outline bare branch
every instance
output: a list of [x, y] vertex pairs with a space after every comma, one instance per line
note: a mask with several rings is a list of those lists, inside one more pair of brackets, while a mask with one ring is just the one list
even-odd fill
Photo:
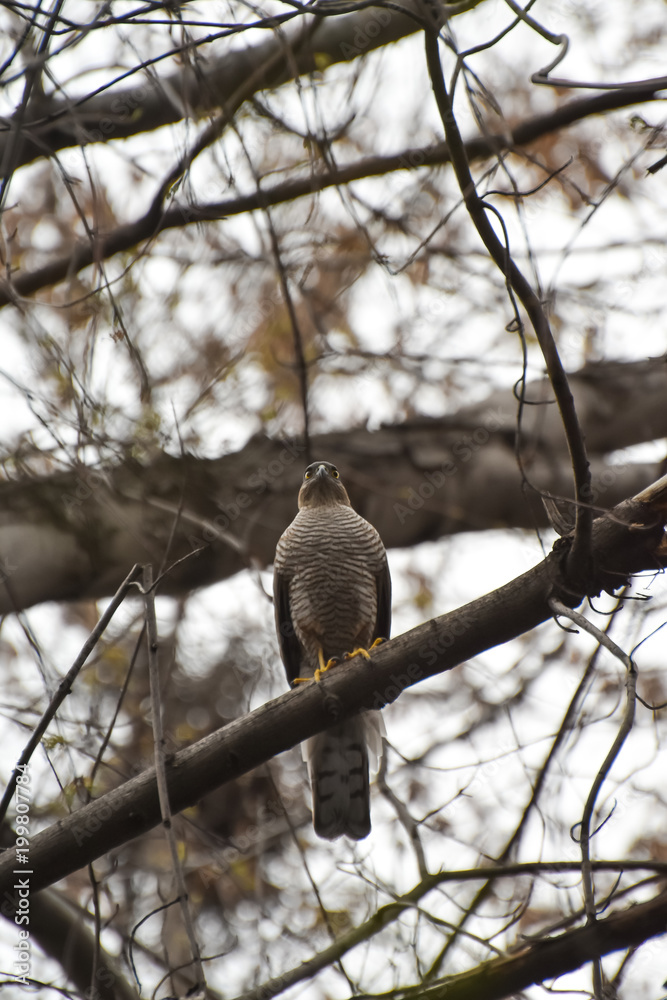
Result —
[[21, 755], [13, 771], [0, 803], [0, 824], [4, 818], [14, 793], [18, 774], [26, 766], [61, 704], [71, 692], [74, 681], [116, 612], [140, 575], [141, 568], [136, 564], [121, 585], [82, 648], [80, 653], [67, 673], [60, 682], [56, 691]]
[[148, 565], [143, 568], [143, 584], [146, 620], [146, 632], [151, 704], [151, 717], [154, 741], [155, 770], [162, 825], [170, 850], [173, 872], [178, 894], [178, 899], [196, 973], [196, 980], [191, 991], [193, 996], [204, 996], [206, 989], [206, 981], [202, 964], [200, 951], [189, 906], [188, 895], [174, 831], [166, 772], [166, 741], [164, 735], [160, 674], [158, 657], [159, 641], [155, 609], [155, 598], [152, 567]]
[[[4, 277], [0, 282], [0, 307], [56, 284], [98, 261], [107, 260], [119, 253], [130, 250], [165, 231], [207, 221], [213, 221], [306, 197], [333, 186], [348, 184], [363, 178], [381, 176], [400, 170], [411, 170], [448, 163], [451, 159], [447, 143], [439, 143], [432, 146], [405, 150], [389, 156], [368, 157], [344, 167], [283, 182], [265, 190], [219, 202], [170, 206], [157, 218], [150, 212], [105, 234], [101, 233], [92, 241], [84, 241], [73, 251], [35, 270], [12, 275], [10, 285]], [[505, 134], [476, 138], [464, 144], [468, 162], [486, 158], [502, 150], [527, 145], [540, 137], [594, 115], [657, 99], [666, 82], [661, 80], [628, 86], [625, 91], [616, 91], [570, 102], [557, 110], [522, 123], [513, 130], [510, 137]]]
[[[529, 800], [514, 831], [508, 839], [497, 859], [497, 864], [504, 865], [520, 842], [523, 833], [532, 814], [540, 799], [548, 775], [564, 741], [571, 731], [584, 693], [594, 669], [597, 657], [595, 653], [590, 659], [564, 714], [562, 721], [533, 784]], [[489, 881], [479, 888], [470, 904], [463, 914], [456, 929], [450, 936], [436, 957], [424, 978], [426, 983], [435, 978], [444, 964], [448, 955], [454, 946], [460, 931], [488, 897], [492, 891], [493, 883]]]
[[[329, 966], [358, 945], [378, 934], [410, 909], [418, 906], [421, 899], [433, 889], [446, 883], [474, 881], [482, 879], [492, 882], [499, 878], [510, 876], [525, 876], [551, 872], [578, 871], [578, 862], [537, 862], [524, 864], [504, 865], [464, 871], [440, 872], [425, 876], [413, 889], [377, 910], [368, 920], [339, 937], [334, 943], [298, 966], [236, 998], [236, 1000], [270, 1000], [297, 983], [312, 978], [316, 973]], [[593, 870], [606, 871], [622, 870], [623, 862], [593, 862]], [[667, 863], [656, 863], [661, 871], [667, 874]], [[628, 862], [628, 870], [642, 864], [638, 862]]]
[[571, 971], [596, 958], [626, 947], [630, 947], [663, 933], [667, 912], [667, 892], [662, 892], [652, 899], [612, 915], [601, 921], [539, 942], [522, 950], [517, 954], [486, 962], [480, 967], [460, 975], [446, 978], [439, 984], [412, 994], [413, 1000], [468, 1000], [472, 995], [477, 1000], [502, 1000], [530, 986]]
[[[580, 825], [580, 838], [582, 857], [582, 874], [586, 914], [588, 923], [594, 923], [597, 919], [590, 853], [591, 830], [590, 825], [598, 794], [605, 779], [632, 728], [635, 713], [636, 697], [636, 669], [630, 657], [605, 633], [579, 613], [566, 607], [556, 598], [551, 598], [549, 602], [555, 614], [568, 618], [585, 631], [594, 636], [600, 644], [606, 648], [623, 663], [627, 670], [626, 685], [627, 695], [625, 712], [620, 726], [611, 748], [597, 774], [586, 801]], [[596, 1000], [604, 1000], [603, 974], [600, 961], [593, 961], [593, 983]]]
[[[325, 728], [331, 721], [331, 705], [335, 705], [337, 719], [343, 719], [361, 709], [377, 709], [397, 698], [404, 689], [529, 630], [552, 615], [548, 600], [555, 595], [564, 602], [571, 601], [571, 594], [563, 583], [562, 564], [567, 557], [568, 539], [559, 539], [550, 555], [543, 562], [501, 588], [455, 611], [430, 621], [381, 646], [373, 654], [372, 669], [360, 670], [354, 660], [331, 671], [323, 682], [301, 686], [174, 755], [166, 764], [170, 803], [174, 812], [189, 807], [212, 789], [251, 770]], [[31, 844], [31, 888], [41, 889], [160, 822], [160, 811], [154, 769], [150, 769], [36, 836]], [[611, 514], [596, 520], [592, 537], [597, 573], [589, 585], [589, 595], [618, 588], [631, 574], [660, 566], [657, 552], [664, 539], [665, 512], [657, 512], [654, 506], [630, 499], [619, 505]], [[11, 891], [14, 858], [0, 856], [0, 894]], [[667, 494], [667, 475], [654, 487], [658, 497]]]
[[380, 768], [376, 778], [376, 784], [380, 793], [392, 806], [411, 843], [415, 856], [419, 873], [422, 879], [427, 878], [429, 872], [418, 823], [411, 814], [407, 806], [399, 797], [388, 784], [386, 775], [388, 759], [388, 755], [385, 749], [380, 764]]
[[[530, 319], [543, 355], [563, 422], [572, 463], [576, 498], [584, 500], [590, 491], [590, 469], [582, 432], [567, 378], [544, 310], [538, 296], [512, 259], [506, 238], [504, 246], [494, 231], [487, 214], [491, 209], [478, 195], [445, 83], [439, 54], [439, 31], [434, 27], [425, 31], [427, 63], [436, 100], [445, 131], [455, 174], [469, 214], [480, 237], [500, 271], [505, 275], [509, 288], [518, 296]], [[577, 505], [574, 541], [569, 559], [573, 588], [580, 589], [589, 570], [592, 512], [587, 505]]]
[[[116, 81], [90, 95], [72, 99], [52, 98], [48, 104], [40, 103], [38, 117], [20, 122], [20, 138], [11, 165], [17, 167], [68, 147], [125, 138], [181, 121], [185, 115], [201, 116], [224, 106], [232, 95], [252, 77], [255, 91], [283, 83], [293, 78], [294, 73], [306, 74], [322, 70], [323, 66], [349, 61], [415, 32], [417, 28], [412, 19], [397, 11], [368, 7], [349, 14], [326, 16], [326, 8], [310, 7], [309, 12], [318, 18], [308, 44], [299, 48], [291, 55], [285, 51], [284, 42], [277, 36], [254, 46], [217, 55], [212, 52], [195, 73], [188, 63], [162, 78], [143, 71], [157, 62], [153, 59], [136, 66], [123, 75], [123, 80], [139, 77], [127, 87], [119, 87]], [[16, 130], [16, 125], [11, 119], [0, 132], [0, 164], [5, 165], [5, 150]], [[224, 29], [220, 34], [206, 37], [199, 45], [208, 45], [233, 32]], [[276, 17], [266, 19], [263, 27], [270, 29], [276, 25]], [[180, 54], [177, 48], [162, 55], [160, 59]], [[293, 18], [298, 14], [292, 10], [286, 17]]]

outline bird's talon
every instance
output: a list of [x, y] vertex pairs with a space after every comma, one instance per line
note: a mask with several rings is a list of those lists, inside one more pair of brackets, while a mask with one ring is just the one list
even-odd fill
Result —
[[344, 655], [344, 659], [347, 660], [351, 659], [360, 654], [364, 659], [370, 660], [370, 656], [368, 650], [360, 647], [349, 652]]
[[324, 664], [322, 655], [320, 657], [320, 667], [315, 671], [314, 675], [314, 679], [319, 682], [321, 678], [321, 675], [325, 673], [339, 662], [337, 658], [331, 658]]

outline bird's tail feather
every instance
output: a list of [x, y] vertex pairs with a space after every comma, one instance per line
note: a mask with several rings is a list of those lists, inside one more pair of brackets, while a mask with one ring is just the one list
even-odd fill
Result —
[[304, 745], [304, 754], [309, 766], [313, 803], [313, 822], [316, 833], [327, 840], [346, 835], [357, 840], [366, 837], [370, 831], [369, 756], [375, 771], [381, 752], [384, 728], [380, 714], [373, 712], [351, 717], [315, 736]]

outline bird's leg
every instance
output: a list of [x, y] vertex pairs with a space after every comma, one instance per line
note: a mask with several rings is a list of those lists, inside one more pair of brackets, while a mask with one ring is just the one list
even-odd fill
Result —
[[[292, 682], [293, 685], [310, 682], [312, 680], [319, 682], [323, 674], [339, 663], [339, 659], [335, 657], [330, 658], [325, 663], [324, 656], [322, 647], [318, 647], [318, 660], [319, 666], [314, 672], [313, 677], [302, 677], [294, 678]], [[349, 660], [358, 655], [360, 655], [367, 660], [370, 660], [369, 650], [359, 647], [343, 655], [343, 660]], [[381, 643], [385, 641], [383, 638], [377, 638], [369, 648], [371, 650], [375, 648]]]
[[[364, 659], [370, 660], [369, 650], [359, 647], [347, 653], [346, 652], [343, 658], [347, 660], [351, 659], [357, 655], [361, 655]], [[369, 648], [371, 650], [377, 647], [381, 643], [385, 641], [383, 638], [377, 638]]]
[[317, 682], [321, 679], [321, 675], [327, 671], [338, 663], [338, 659], [334, 657], [329, 659], [325, 665], [323, 651], [320, 646], [318, 649], [318, 655], [319, 667], [314, 674], [314, 678]]
[[312, 680], [320, 682], [321, 675], [337, 664], [339, 662], [337, 658], [330, 658], [325, 664], [322, 647], [318, 647], [318, 660], [319, 666], [315, 671], [313, 677], [303, 678], [294, 678], [292, 684], [306, 683]]

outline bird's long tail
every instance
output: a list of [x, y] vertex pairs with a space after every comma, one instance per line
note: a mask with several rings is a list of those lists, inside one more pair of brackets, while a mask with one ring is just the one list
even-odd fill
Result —
[[315, 832], [321, 837], [332, 840], [344, 835], [357, 840], [367, 837], [371, 829], [370, 809], [369, 763], [375, 771], [381, 753], [384, 728], [379, 713], [373, 712], [350, 717], [306, 742], [304, 755], [308, 763], [313, 797], [313, 820]]

